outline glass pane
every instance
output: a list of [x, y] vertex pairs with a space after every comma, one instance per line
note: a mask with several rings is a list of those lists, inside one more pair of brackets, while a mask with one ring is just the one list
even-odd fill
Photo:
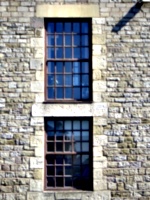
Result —
[[63, 35], [57, 35], [55, 36], [56, 38], [56, 45], [58, 46], [62, 46], [63, 44]]
[[56, 122], [55, 126], [56, 130], [63, 130], [63, 121], [56, 121]]
[[54, 166], [48, 166], [47, 169], [47, 175], [54, 175], [55, 173], [55, 171]]
[[60, 86], [64, 85], [63, 84], [63, 76], [61, 75], [56, 75], [56, 84]]
[[67, 165], [72, 165], [72, 156], [71, 155], [67, 155], [65, 156], [64, 157], [64, 164]]
[[64, 31], [67, 33], [71, 32], [71, 23], [65, 23], [64, 26]]
[[80, 129], [80, 121], [73, 121], [73, 129]]
[[72, 73], [72, 63], [70, 62], [65, 62], [65, 72]]
[[63, 151], [63, 143], [61, 142], [56, 142], [56, 151]]
[[72, 44], [72, 36], [70, 35], [65, 35], [65, 45], [67, 45], [71, 46]]
[[70, 151], [68, 152], [72, 151], [72, 144], [69, 142], [65, 142], [65, 151]]
[[63, 155], [56, 155], [56, 164], [63, 164]]
[[47, 130], [54, 130], [54, 121], [47, 121], [47, 127], [46, 125]]
[[80, 58], [80, 48], [74, 48], [74, 58]]
[[53, 131], [49, 131], [48, 133], [47, 131], [47, 140], [54, 140], [54, 135], [55, 135]]
[[82, 121], [82, 128], [83, 130], [88, 129], [89, 129], [89, 121]]
[[47, 164], [54, 164], [55, 162], [55, 156], [53, 155], [46, 155]]
[[76, 73], [80, 73], [80, 62], [73, 62], [73, 72]]
[[82, 155], [82, 164], [87, 165], [85, 164], [89, 164], [89, 155]]
[[89, 73], [89, 66], [88, 62], [82, 62], [82, 73]]
[[81, 152], [81, 143], [79, 142], [75, 142], [75, 151], [77, 152]]
[[81, 166], [74, 166], [73, 169], [73, 174], [74, 178], [77, 177], [79, 177], [81, 174]]
[[72, 88], [65, 88], [65, 98], [72, 98]]
[[82, 23], [81, 27], [82, 31], [82, 33], [88, 33], [88, 23]]
[[73, 44], [76, 46], [80, 46], [80, 36], [78, 35], [74, 35], [73, 40]]
[[67, 130], [71, 130], [72, 128], [71, 124], [72, 126], [72, 121], [65, 121], [64, 124], [64, 129]]
[[54, 73], [55, 69], [55, 67], [54, 62], [48, 62], [48, 73]]
[[55, 45], [54, 39], [54, 35], [48, 35], [48, 45]]
[[53, 177], [47, 177], [47, 186], [52, 187], [56, 186], [55, 185], [55, 182]]
[[60, 33], [63, 32], [63, 23], [56, 23], [56, 32]]
[[65, 175], [72, 175], [72, 167], [70, 166], [66, 166], [65, 169]]
[[[72, 177], [66, 177], [65, 180], [65, 186], [67, 187], [68, 186], [72, 186]], [[68, 174], [71, 175], [71, 174], [72, 173]]]
[[82, 75], [82, 86], [88, 86], [89, 84], [89, 76], [87, 75]]
[[55, 58], [55, 55], [54, 48], [48, 48], [48, 58]]
[[49, 99], [54, 98], [54, 89], [52, 88], [48, 88], [47, 90], [47, 94]]
[[56, 48], [56, 58], [63, 58], [63, 48]]
[[89, 151], [89, 143], [87, 142], [83, 142], [82, 145], [82, 151]]
[[63, 138], [63, 134], [62, 131], [57, 131], [56, 134], [56, 140], [61, 140], [62, 142]]
[[61, 62], [56, 62], [56, 72], [58, 73], [62, 73], [63, 71], [63, 63]]
[[81, 165], [81, 156], [79, 155], [75, 155], [73, 159], [73, 165]]
[[83, 35], [81, 41], [82, 46], [88, 46], [89, 44], [89, 40], [87, 35]]
[[83, 88], [82, 89], [82, 98], [84, 99], [88, 99], [89, 97], [89, 88], [87, 87]]
[[63, 187], [63, 177], [56, 177], [56, 187]]
[[71, 86], [72, 84], [72, 75], [65, 75], [65, 85], [66, 85], [69, 86], [67, 85]]
[[79, 141], [80, 139], [80, 131], [75, 131], [73, 132], [74, 134], [74, 139], [75, 141]]
[[47, 26], [47, 31], [50, 33], [54, 33], [54, 23], [48, 23]]
[[54, 143], [52, 142], [47, 142], [47, 151], [52, 152], [54, 151]]
[[82, 131], [82, 140], [86, 141], [89, 140], [89, 131]]
[[54, 85], [54, 75], [48, 75], [47, 81], [47, 85], [50, 86]]
[[74, 88], [74, 98], [77, 99], [81, 99], [80, 90], [80, 88]]
[[73, 23], [73, 32], [75, 33], [79, 33], [80, 31], [80, 23]]
[[88, 59], [89, 57], [89, 49], [87, 48], [82, 48], [81, 50], [81, 54], [82, 58]]
[[72, 58], [72, 48], [65, 48], [65, 58]]
[[73, 85], [75, 86], [79, 86], [80, 84], [80, 75], [73, 75]]
[[63, 175], [63, 166], [57, 166], [56, 169], [56, 175]]
[[64, 98], [63, 92], [63, 88], [56, 88], [56, 98]]

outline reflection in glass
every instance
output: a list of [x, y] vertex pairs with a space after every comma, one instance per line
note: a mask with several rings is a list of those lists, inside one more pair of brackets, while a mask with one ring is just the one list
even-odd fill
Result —
[[65, 75], [65, 85], [67, 85], [71, 86], [72, 84], [72, 75]]
[[65, 98], [72, 98], [72, 88], [65, 88]]
[[54, 85], [54, 76], [52, 75], [48, 75], [47, 82], [48, 86], [50, 86]]
[[89, 151], [89, 143], [87, 142], [83, 142], [82, 145], [82, 151], [87, 151], [85, 152]]
[[82, 33], [88, 33], [88, 23], [84, 23], [86, 22], [82, 23], [81, 27]]
[[63, 71], [63, 63], [61, 62], [56, 62], [56, 72], [58, 73], [62, 73]]
[[89, 76], [87, 75], [82, 75], [82, 86], [88, 86], [89, 84]]
[[48, 62], [48, 73], [54, 73], [55, 69], [55, 67], [54, 62]]
[[74, 98], [76, 99], [80, 99], [81, 98], [80, 93], [80, 88], [74, 88]]
[[76, 73], [80, 73], [80, 62], [73, 62], [73, 72]]
[[55, 45], [54, 39], [54, 35], [48, 35], [48, 45]]
[[47, 140], [54, 140], [54, 132], [53, 131], [49, 131], [48, 133], [47, 131]]
[[54, 121], [47, 121], [47, 130], [54, 130]]
[[70, 151], [68, 152], [72, 151], [72, 146], [70, 142], [65, 142], [65, 151]]
[[82, 62], [82, 73], [89, 73], [89, 66], [88, 62]]
[[71, 23], [66, 23], [68, 22], [64, 23], [64, 32], [69, 33], [71, 32]]
[[88, 87], [84, 87], [83, 89], [82, 87], [82, 98], [84, 99], [88, 99], [89, 97], [89, 88]]
[[47, 91], [48, 97], [49, 99], [54, 98], [54, 89], [52, 88], [48, 88]]
[[63, 98], [63, 88], [56, 88], [56, 97], [59, 98]]
[[75, 151], [77, 152], [81, 152], [81, 143], [79, 142], [75, 142]]
[[81, 42], [82, 46], [88, 46], [89, 45], [88, 42], [89, 44], [88, 35], [83, 35], [81, 40], [82, 44]]
[[[74, 139], [75, 141], [79, 141], [80, 139], [80, 131], [74, 131]], [[74, 126], [80, 127], [80, 123], [79, 125], [77, 121], [77, 124]], [[78, 127], [78, 129], [79, 129], [79, 128]]]
[[80, 36], [78, 35], [74, 35], [73, 40], [74, 42], [72, 43], [76, 46], [80, 46]]
[[54, 48], [48, 48], [48, 58], [54, 58], [55, 56], [55, 52]]
[[56, 32], [60, 33], [63, 32], [63, 23], [56, 23]]
[[56, 48], [56, 58], [63, 58], [63, 48]]
[[65, 48], [65, 58], [72, 58], [72, 48]]
[[82, 140], [85, 141], [89, 140], [89, 132], [87, 131], [82, 131]]
[[[56, 122], [55, 126], [56, 130], [63, 130], [63, 121], [56, 121]], [[62, 136], [62, 132], [57, 132], [57, 134], [60, 133], [58, 134]]]
[[73, 86], [79, 86], [80, 84], [80, 75], [73, 75]]
[[56, 35], [56, 45], [58, 46], [62, 46], [63, 44], [63, 36], [61, 35]]
[[82, 164], [89, 164], [89, 155], [82, 155]]
[[72, 71], [72, 63], [70, 62], [65, 62], [65, 72], [71, 73]]
[[88, 129], [89, 129], [89, 121], [82, 121], [82, 128], [83, 130]]
[[71, 121], [65, 121], [64, 125], [64, 129], [67, 130], [71, 130], [72, 126], [70, 125], [72, 124]]
[[63, 76], [61, 75], [56, 75], [56, 84], [60, 86], [64, 85], [63, 84]]
[[80, 48], [74, 48], [74, 58], [80, 58]]
[[73, 121], [73, 129], [76, 129], [74, 130], [79, 129], [80, 129], [80, 121]]
[[65, 45], [67, 45], [71, 46], [72, 44], [72, 36], [70, 35], [65, 35]]
[[54, 23], [48, 23], [47, 26], [47, 31], [50, 33], [54, 33]]
[[89, 57], [89, 49], [87, 48], [82, 48], [81, 50], [81, 54], [82, 58], [88, 59]]
[[75, 33], [79, 33], [80, 31], [80, 23], [73, 23], [73, 32]]

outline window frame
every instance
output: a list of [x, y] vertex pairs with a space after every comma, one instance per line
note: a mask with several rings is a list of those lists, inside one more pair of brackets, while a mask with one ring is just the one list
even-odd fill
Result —
[[[85, 191], [93, 191], [93, 117], [45, 117], [44, 120], [45, 133], [44, 136], [44, 173], [44, 190], [47, 191], [54, 191], [52, 190], [61, 191], [63, 190], [68, 191], [66, 190], [73, 191], [80, 191], [78, 190]], [[89, 172], [90, 188], [86, 189], [79, 189], [72, 186], [73, 187], [48, 187], [47, 184], [47, 175], [46, 170], [47, 165], [46, 156], [49, 155], [55, 155], [53, 156], [60, 155], [76, 155], [76, 153], [74, 152], [70, 153], [70, 152], [67, 153], [66, 151], [65, 154], [62, 150], [62, 152], [55, 153], [57, 152], [55, 151], [51, 153], [47, 153], [47, 130], [46, 125], [48, 120], [56, 121], [60, 121], [62, 120], [63, 122], [68, 121], [68, 120], [73, 122], [75, 120], [79, 120], [80, 122], [86, 120], [89, 122], [89, 152], [87, 153], [89, 156]], [[84, 155], [85, 153], [85, 152], [81, 152], [77, 154], [80, 155]], [[73, 166], [73, 159], [72, 161], [71, 166]], [[83, 163], [81, 163], [81, 168], [83, 165]], [[63, 181], [65, 176], [63, 174]], [[56, 164], [54, 164], [54, 165], [56, 169]], [[65, 165], [63, 164], [62, 166], [64, 167]], [[54, 177], [56, 178], [56, 173]], [[56, 139], [54, 139], [55, 141], [56, 144]], [[81, 129], [80, 129], [81, 131], [83, 130]], [[75, 131], [74, 128], [73, 130]], [[64, 145], [64, 140], [63, 143]], [[81, 139], [80, 141], [82, 141]]]
[[[93, 99], [92, 88], [92, 18], [46, 18], [44, 19], [45, 31], [45, 63], [44, 72], [45, 76], [44, 83], [44, 94], [45, 98], [44, 103], [91, 103]], [[79, 100], [77, 99], [73, 99], [73, 95], [72, 94], [72, 98], [66, 98], [59, 99], [55, 97], [53, 99], [49, 99], [48, 96], [47, 87], [48, 89], [47, 82], [47, 74], [48, 76], [47, 69], [47, 65], [48, 61], [59, 62], [68, 62], [70, 61], [72, 63], [76, 61], [80, 62], [81, 64], [84, 60], [85, 61], [89, 63], [89, 73], [87, 73], [89, 80], [89, 85], [87, 86], [89, 90], [89, 97], [88, 99], [80, 98]], [[68, 58], [70, 59], [65, 58], [61, 59], [57, 58], [52, 59], [48, 59], [47, 52], [48, 47], [47, 32], [46, 27], [48, 22], [54, 22], [52, 23], [61, 22], [63, 23], [68, 22], [72, 23], [75, 22], [88, 22], [89, 26], [89, 34], [88, 32], [89, 39], [89, 43], [88, 47], [89, 53], [89, 58], [87, 59], [83, 59]], [[81, 90], [83, 88], [81, 84], [80, 83], [79, 87]], [[73, 83], [70, 88], [73, 90]], [[80, 79], [82, 74], [80, 69]], [[80, 34], [80, 38], [82, 36], [81, 32]], [[64, 72], [62, 77], [64, 78]], [[64, 84], [63, 86], [63, 92], [64, 90]], [[80, 45], [79, 47], [81, 48], [82, 46]], [[56, 87], [53, 88], [56, 90]], [[73, 75], [73, 71], [72, 74], [70, 75]], [[56, 45], [53, 46], [56, 47]], [[55, 32], [54, 34], [56, 34]], [[64, 45], [63, 47], [65, 47]], [[55, 75], [56, 77], [56, 74]]]

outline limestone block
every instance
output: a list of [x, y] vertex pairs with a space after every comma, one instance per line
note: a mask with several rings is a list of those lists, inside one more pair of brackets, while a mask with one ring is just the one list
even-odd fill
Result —
[[103, 191], [98, 191], [90, 192], [82, 193], [82, 197], [81, 200], [110, 200], [111, 199], [110, 196], [110, 191], [105, 191], [107, 190]]
[[37, 156], [43, 156], [44, 154], [44, 146], [40, 147], [42, 148], [38, 147], [40, 148], [35, 148], [35, 156], [39, 157]]
[[38, 47], [40, 48], [35, 48], [34, 51], [34, 58], [43, 58], [44, 56], [44, 48]]
[[97, 160], [93, 162], [93, 167], [94, 169], [98, 169], [107, 168], [107, 159], [104, 157], [98, 157], [100, 158], [96, 159]]
[[32, 117], [31, 120], [31, 124], [30, 122], [31, 126], [43, 126], [44, 124], [44, 118], [42, 117]]
[[102, 47], [101, 45], [95, 45], [91, 46], [93, 47], [93, 56], [100, 55], [101, 55], [101, 51]]
[[71, 192], [72, 193], [66, 192], [58, 192], [60, 193], [55, 193], [56, 200], [71, 200], [69, 199], [74, 200], [80, 200], [81, 198], [81, 193]]
[[96, 80], [98, 81], [93, 81], [93, 91], [101, 92], [105, 92], [106, 90], [106, 81]]
[[40, 168], [38, 169], [43, 168], [44, 164], [43, 159], [40, 157], [30, 157], [30, 167], [31, 169], [35, 169]]
[[93, 80], [100, 80], [101, 78], [101, 71], [99, 69], [95, 69], [94, 71], [93, 69]]
[[92, 114], [95, 116], [103, 116], [103, 117], [108, 115], [108, 107], [107, 103], [93, 103], [93, 110]]
[[42, 191], [43, 189], [43, 181], [41, 180], [30, 179], [30, 191]]
[[44, 93], [39, 93], [41, 94], [36, 94], [35, 97], [35, 102], [41, 102], [41, 104], [44, 100]]
[[32, 146], [39, 147], [43, 145], [43, 136], [35, 136], [31, 135], [30, 138], [30, 146]]
[[102, 34], [93, 34], [92, 39], [93, 46], [94, 45], [102, 45], [106, 44], [106, 35]]
[[30, 62], [30, 69], [32, 69], [41, 70], [43, 67], [43, 60], [41, 59], [31, 59]]
[[106, 61], [106, 56], [101, 56], [103, 55], [99, 56], [93, 56], [93, 62], [92, 60], [93, 64], [93, 69], [106, 69], [107, 62]]
[[97, 103], [95, 102], [101, 102], [102, 101], [101, 94], [100, 92], [93, 92], [93, 102]]
[[[43, 198], [43, 194], [39, 192], [27, 192], [27, 200], [44, 200], [44, 198]], [[54, 198], [52, 200], [54, 200]], [[51, 199], [50, 199], [51, 200]]]
[[107, 144], [107, 136], [103, 135], [94, 135], [93, 140], [93, 145], [96, 146], [103, 146]]
[[44, 82], [42, 81], [32, 81], [31, 84], [31, 92], [44, 92]]
[[101, 180], [103, 177], [103, 170], [101, 169], [95, 169], [94, 168], [93, 173], [94, 180], [97, 179]]
[[94, 119], [93, 122], [94, 120], [94, 125], [107, 125], [107, 119], [105, 118], [97, 117], [92, 118]]
[[44, 39], [42, 38], [31, 38], [31, 47], [35, 47], [35, 48], [39, 47], [43, 47], [44, 45]]
[[92, 33], [95, 34], [102, 34], [102, 29], [100, 25], [93, 25], [92, 28]]
[[42, 71], [36, 71], [36, 81], [44, 81], [44, 72]]
[[101, 157], [103, 153], [102, 151], [102, 147], [100, 146], [96, 146], [98, 147], [93, 147], [93, 157]]
[[106, 190], [107, 188], [107, 184], [106, 180], [102, 179], [104, 180], [94, 180], [94, 191]]
[[100, 24], [98, 25], [105, 24], [106, 23], [106, 19], [104, 18], [99, 18], [101, 17], [97, 18], [92, 18], [92, 24]]

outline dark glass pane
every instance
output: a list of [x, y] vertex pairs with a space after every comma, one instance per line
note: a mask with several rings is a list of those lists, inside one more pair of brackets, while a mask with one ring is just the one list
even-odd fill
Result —
[[82, 46], [88, 46], [89, 44], [89, 40], [87, 35], [83, 35], [81, 41]]
[[88, 86], [89, 84], [89, 76], [87, 75], [82, 75], [82, 86]]
[[52, 142], [47, 142], [47, 151], [52, 152], [54, 151], [54, 143]]
[[49, 86], [53, 86], [54, 84], [54, 75], [48, 75], [47, 82], [48, 87]]
[[88, 23], [82, 23], [81, 27], [82, 33], [88, 33]]
[[55, 173], [54, 166], [47, 166], [47, 175], [54, 175]]
[[83, 89], [82, 87], [82, 98], [84, 99], [88, 99], [89, 97], [89, 88], [88, 87], [84, 87]]
[[61, 142], [56, 142], [56, 151], [63, 151], [63, 143]]
[[73, 121], [73, 129], [76, 129], [74, 130], [79, 129], [80, 129], [80, 121], [75, 121], [77, 120]]
[[65, 142], [65, 151], [70, 151], [68, 152], [72, 151], [72, 144], [69, 142]]
[[48, 58], [55, 58], [55, 55], [54, 48], [48, 48]]
[[85, 152], [85, 151], [88, 152], [89, 150], [89, 143], [87, 142], [82, 142], [82, 151]]
[[61, 131], [57, 131], [56, 134], [56, 140], [61, 140], [62, 142], [63, 138], [63, 132]]
[[54, 130], [54, 121], [47, 121], [47, 124], [46, 129], [49, 130]]
[[65, 180], [65, 185], [66, 187], [69, 186], [67, 187], [72, 186], [72, 178], [70, 177], [66, 177]]
[[89, 121], [85, 121], [87, 120], [83, 121], [82, 122], [82, 130], [88, 129], [89, 131]]
[[52, 187], [56, 186], [55, 185], [55, 182], [53, 177], [47, 177], [47, 186]]
[[54, 62], [48, 62], [48, 73], [54, 73], [55, 69], [55, 65]]
[[75, 48], [73, 49], [74, 51], [74, 58], [80, 58], [80, 48]]
[[77, 152], [81, 152], [81, 143], [79, 142], [75, 142], [75, 151]]
[[74, 155], [73, 161], [73, 165], [81, 165], [81, 155]]
[[87, 165], [89, 164], [89, 155], [82, 155], [82, 164]]
[[55, 161], [55, 156], [53, 155], [46, 155], [47, 164], [50, 164], [54, 165]]
[[56, 58], [63, 58], [63, 48], [56, 48]]
[[56, 84], [60, 86], [64, 85], [63, 84], [63, 76], [61, 75], [56, 75]]
[[[79, 86], [80, 84], [80, 75], [73, 75], [73, 85], [75, 86]], [[77, 89], [78, 91], [78, 88]], [[77, 91], [76, 90], [76, 92], [77, 92]]]
[[63, 183], [63, 177], [56, 177], [56, 187], [63, 187], [64, 186]]
[[65, 58], [72, 58], [72, 48], [65, 48]]
[[65, 75], [65, 85], [70, 86], [72, 85], [72, 75]]
[[76, 141], [80, 141], [80, 131], [74, 131], [74, 140]]
[[47, 134], [47, 140], [54, 140], [54, 135], [56, 134], [52, 131], [48, 131]]
[[73, 44], [76, 46], [80, 46], [80, 36], [78, 35], [74, 35], [73, 40]]
[[[63, 121], [56, 121], [55, 127], [57, 131], [58, 130], [63, 130]], [[61, 134], [62, 136], [62, 132], [63, 131], [59, 132], [56, 133], [58, 134], [59, 133], [59, 136]]]
[[63, 23], [56, 23], [56, 32], [60, 33], [63, 32]]
[[63, 166], [57, 166], [56, 169], [56, 175], [63, 175]]
[[73, 73], [80, 73], [80, 62], [73, 62]]
[[66, 166], [65, 169], [65, 175], [72, 175], [72, 167], [70, 166]]
[[81, 166], [74, 166], [73, 168], [73, 172], [74, 182], [78, 176], [78, 179], [81, 175]]
[[63, 89], [64, 88], [56, 88], [56, 98], [64, 98]]
[[65, 72], [70, 73], [72, 72], [72, 63], [70, 62], [65, 62]]
[[87, 62], [82, 62], [82, 73], [89, 73], [89, 63]]
[[82, 58], [88, 59], [89, 57], [89, 49], [87, 48], [82, 48], [81, 50], [81, 54]]
[[47, 94], [49, 99], [54, 98], [54, 89], [52, 88], [48, 88], [47, 90]]
[[48, 35], [48, 45], [52, 45], [50, 46], [55, 45], [54, 39], [54, 35]]
[[63, 164], [63, 155], [56, 155], [56, 164]]
[[72, 88], [65, 88], [65, 98], [72, 98]]
[[67, 45], [71, 46], [72, 44], [72, 36], [70, 35], [65, 35], [65, 45]]
[[77, 99], [81, 99], [80, 90], [80, 88], [74, 88], [74, 98]]
[[72, 156], [71, 155], [67, 155], [65, 156], [64, 157], [64, 161], [65, 163], [63, 164], [68, 165], [72, 165]]
[[66, 33], [70, 33], [71, 31], [71, 23], [65, 23], [64, 26], [64, 30]]
[[63, 44], [63, 35], [56, 35], [56, 45], [58, 46], [62, 46]]
[[56, 73], [62, 73], [63, 71], [63, 63], [61, 62], [56, 62]]
[[88, 141], [89, 139], [89, 131], [82, 131], [82, 140], [84, 141]]
[[54, 23], [48, 23], [47, 26], [47, 31], [50, 33], [54, 33]]
[[80, 31], [80, 23], [73, 23], [73, 32], [75, 33], [79, 33]]

